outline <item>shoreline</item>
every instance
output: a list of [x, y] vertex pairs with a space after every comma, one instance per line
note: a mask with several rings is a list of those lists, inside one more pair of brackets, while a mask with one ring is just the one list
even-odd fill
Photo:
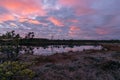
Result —
[[[19, 56], [17, 61], [19, 61], [23, 63], [31, 64], [29, 67], [29, 69], [33, 70], [36, 74], [32, 80], [120, 80], [120, 47], [118, 44], [117, 46], [112, 44], [110, 45], [103, 45], [105, 49], [106, 46], [108, 48], [106, 49], [100, 50], [96, 50], [92, 49], [83, 51], [74, 51], [76, 52], [71, 51], [63, 53], [57, 53], [52, 55], [46, 56], [41, 55], [23, 54]], [[26, 78], [25, 80], [27, 80]]]

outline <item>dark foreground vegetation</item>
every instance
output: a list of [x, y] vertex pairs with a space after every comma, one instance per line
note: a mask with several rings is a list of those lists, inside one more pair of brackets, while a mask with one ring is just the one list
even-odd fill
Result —
[[[7, 32], [7, 33], [1, 36], [0, 49], [0, 80], [120, 80], [120, 47], [119, 40], [108, 40], [110, 41], [102, 40], [56, 40], [38, 39], [34, 39], [34, 33], [32, 32], [28, 33], [25, 38], [21, 38], [19, 34], [15, 34], [14, 30], [10, 32]], [[33, 53], [33, 47], [31, 46], [20, 46], [23, 45], [33, 45], [37, 46], [44, 45], [48, 45], [52, 44], [53, 45], [57, 44], [62, 45], [62, 44], [67, 45], [74, 45], [83, 44], [97, 44], [102, 45], [103, 48], [100, 50], [93, 50], [95, 49], [80, 51], [82, 52], [77, 51], [75, 52], [71, 51], [64, 53], [59, 54], [59, 53], [54, 54], [49, 56], [35, 55], [31, 54]], [[24, 52], [22, 55], [21, 51], [25, 51]]]

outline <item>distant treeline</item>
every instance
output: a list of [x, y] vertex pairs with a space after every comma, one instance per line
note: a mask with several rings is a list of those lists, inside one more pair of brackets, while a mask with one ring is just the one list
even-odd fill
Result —
[[[120, 43], [120, 40], [53, 40], [45, 39], [34, 38], [30, 39], [19, 39], [19, 44], [21, 45], [25, 45], [30, 46], [30, 45], [34, 46], [38, 46], [51, 45], [98, 45], [102, 43]], [[9, 40], [3, 41], [5, 40], [0, 40], [0, 43], [3, 44], [7, 44], [8, 45], [14, 43], [13, 41], [15, 40]]]
[[98, 45], [102, 43], [120, 43], [120, 40], [54, 40], [39, 38], [34, 38], [35, 34], [34, 36], [34, 32], [30, 32], [27, 34], [26, 34], [25, 38], [20, 37], [20, 35], [19, 34], [15, 34], [15, 31], [10, 31], [12, 32], [7, 32], [7, 33], [2, 35], [1, 37], [0, 35], [0, 44], [5, 45], [5, 44], [8, 45], [13, 44], [13, 45], [17, 43], [17, 44], [22, 45], [26, 45], [30, 46], [28, 45], [37, 46], [52, 45], [92, 45], [90, 44], [94, 45]]
[[89, 45], [90, 44], [97, 45], [101, 43], [120, 43], [120, 40], [56, 40], [42, 39], [38, 39], [32, 38], [34, 39], [21, 39], [20, 42], [21, 45], [37, 45], [35, 46], [39, 45], [37, 46], [42, 45]]

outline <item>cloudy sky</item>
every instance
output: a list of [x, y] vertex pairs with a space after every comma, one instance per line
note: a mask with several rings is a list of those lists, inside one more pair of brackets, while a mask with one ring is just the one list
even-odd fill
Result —
[[7, 31], [15, 30], [16, 32], [21, 34], [23, 37], [27, 32], [31, 32], [31, 31], [35, 32], [36, 37], [45, 38], [49, 38], [53, 35], [55, 39], [120, 39], [120, 9], [119, 4], [120, 6], [120, 0], [0, 0], [0, 33], [4, 33]]

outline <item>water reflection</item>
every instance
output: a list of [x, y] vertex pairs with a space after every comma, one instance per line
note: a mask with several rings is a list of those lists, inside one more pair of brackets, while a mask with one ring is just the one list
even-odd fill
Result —
[[0, 52], [1, 52], [7, 55], [9, 57], [10, 55], [13, 60], [12, 56], [13, 57], [21, 54], [26, 54], [41, 55], [51, 55], [56, 53], [60, 53], [72, 51], [81, 51], [91, 49], [99, 50], [103, 48], [101, 46], [87, 45], [78, 46], [72, 45], [71, 46], [65, 45], [50, 45], [48, 46], [42, 46], [38, 47], [32, 46], [17, 46], [19, 47], [13, 46], [1, 46], [1, 48]]
[[79, 46], [73, 46], [59, 45], [51, 45], [53, 46], [41, 47], [34, 47], [33, 52], [34, 55], [51, 55], [56, 53], [60, 53], [72, 51], [81, 51], [91, 49], [99, 50], [103, 48], [100, 46], [87, 45]]

